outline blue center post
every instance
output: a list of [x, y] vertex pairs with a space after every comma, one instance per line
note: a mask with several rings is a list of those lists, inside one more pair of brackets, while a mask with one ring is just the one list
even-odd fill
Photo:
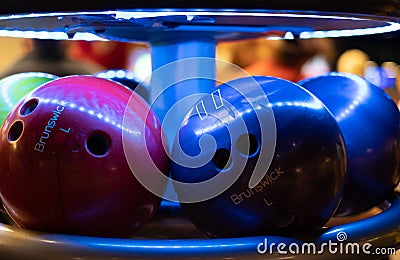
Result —
[[[215, 60], [216, 50], [216, 43], [214, 39], [192, 39], [189, 36], [187, 41], [167, 41], [152, 43], [151, 48], [152, 68], [153, 72], [151, 78], [150, 101], [154, 110], [163, 126], [170, 152], [172, 149], [173, 143], [180, 125], [183, 121], [185, 116], [189, 111], [204, 94], [210, 93], [215, 86], [216, 70], [216, 64]], [[177, 202], [176, 194], [173, 189], [173, 185], [168, 185], [166, 192], [167, 197], [173, 196]]]
[[200, 98], [201, 94], [210, 93], [215, 86], [216, 68], [215, 59], [216, 44], [213, 39], [188, 39], [188, 41], [181, 41], [177, 42], [171, 41], [152, 43], [151, 52], [153, 73], [151, 80], [150, 97], [153, 108], [163, 125], [168, 142], [169, 148], [171, 148], [179, 127], [188, 111], [191, 109]]

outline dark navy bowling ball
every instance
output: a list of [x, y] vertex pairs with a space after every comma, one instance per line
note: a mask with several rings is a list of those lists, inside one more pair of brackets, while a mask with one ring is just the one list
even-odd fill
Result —
[[299, 84], [317, 96], [333, 114], [337, 121], [344, 137], [348, 159], [348, 173], [342, 201], [335, 215], [341, 216], [352, 215], [368, 210], [382, 202], [392, 194], [395, 187], [399, 181], [400, 152], [399, 148], [400, 136], [400, 116], [398, 108], [385, 92], [361, 77], [350, 74], [331, 73], [301, 81]]
[[[211, 237], [233, 237], [272, 234], [283, 234], [322, 227], [334, 213], [341, 198], [346, 170], [346, 157], [344, 143], [338, 126], [335, 120], [320, 100], [299, 86], [286, 80], [262, 76], [241, 78], [222, 84], [210, 95], [204, 96], [194, 107], [180, 127], [172, 153], [173, 163], [171, 173], [173, 180], [189, 184], [200, 183], [204, 185], [200, 192], [209, 193], [219, 185], [207, 182], [219, 176], [239, 176], [233, 184], [220, 194], [207, 199], [191, 202], [181, 199], [196, 192], [193, 187], [185, 188], [175, 185], [179, 200], [184, 211], [198, 228]], [[271, 151], [270, 166], [262, 169], [262, 178], [255, 186], [249, 187], [249, 181], [257, 166], [268, 159], [262, 151]], [[266, 115], [269, 110], [273, 116], [275, 124], [256, 115]], [[270, 139], [275, 131], [275, 151]], [[193, 159], [183, 162], [178, 160], [186, 156]], [[261, 91], [269, 100], [263, 98], [256, 91]], [[209, 160], [204, 163], [199, 162], [208, 156]], [[240, 126], [241, 120], [246, 128]], [[215, 149], [209, 149], [213, 144]], [[254, 86], [255, 81], [259, 89]]]

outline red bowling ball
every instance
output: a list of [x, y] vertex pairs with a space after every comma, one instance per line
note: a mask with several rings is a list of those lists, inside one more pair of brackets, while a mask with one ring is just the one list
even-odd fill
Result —
[[[167, 173], [169, 169], [169, 161], [162, 145], [162, 130], [158, 120], [141, 97], [119, 84], [112, 81], [91, 76], [69, 76], [46, 83], [25, 97], [8, 116], [1, 128], [0, 151], [0, 188], [1, 198], [8, 213], [17, 224], [24, 228], [53, 232], [83, 235], [114, 237], [127, 236], [150, 219], [157, 209], [161, 199], [143, 187], [134, 176], [125, 158], [123, 145], [141, 151], [148, 150], [154, 162], [145, 161], [142, 164], [155, 163], [162, 172]], [[123, 124], [125, 111], [136, 116], [130, 120], [130, 124]], [[126, 106], [131, 97], [135, 106]]]

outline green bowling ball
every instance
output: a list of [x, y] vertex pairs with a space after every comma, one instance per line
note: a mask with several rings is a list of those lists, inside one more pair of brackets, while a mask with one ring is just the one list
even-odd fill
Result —
[[24, 72], [8, 76], [0, 80], [0, 126], [8, 114], [19, 101], [27, 94], [41, 85], [58, 77], [47, 73], [37, 72]]

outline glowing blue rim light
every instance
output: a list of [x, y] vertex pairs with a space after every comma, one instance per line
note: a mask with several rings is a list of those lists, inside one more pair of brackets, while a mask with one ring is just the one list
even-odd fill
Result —
[[59, 32], [35, 31], [31, 30], [29, 31], [7, 30], [1, 30], [0, 28], [0, 37], [4, 37], [27, 38], [45, 39], [64, 40], [74, 40], [97, 41], [108, 41], [108, 40], [95, 35], [90, 33], [85, 33], [79, 32], [75, 33], [73, 38], [68, 38], [67, 34], [63, 32]]
[[340, 30], [318, 31], [305, 31], [300, 33], [299, 37], [300, 39], [323, 38], [335, 38], [340, 37], [357, 36], [377, 34], [387, 33], [396, 31], [400, 30], [400, 25], [399, 23], [391, 22], [386, 22], [389, 24], [385, 26], [376, 27], [372, 28], [349, 29]]
[[180, 16], [185, 15], [189, 21], [196, 16], [230, 16], [235, 17], [242, 16], [265, 17], [278, 17], [293, 18], [330, 19], [355, 20], [369, 20], [364, 18], [350, 17], [341, 16], [337, 15], [327, 15], [309, 14], [285, 13], [281, 12], [277, 13], [269, 12], [266, 9], [265, 12], [254, 12], [228, 11], [208, 11], [156, 11], [152, 12], [120, 11], [114, 13], [117, 19], [133, 19], [155, 17], [176, 16]]
[[[334, 19], [358, 21], [366, 21], [370, 20], [366, 18], [350, 17], [331, 15], [302, 14], [288, 13], [277, 13], [245, 12], [237, 12], [233, 11], [223, 12], [209, 12], [205, 11], [183, 12], [176, 11], [164, 12], [156, 12], [152, 13], [144, 12], [138, 12], [120, 11], [115, 14], [117, 19], [129, 19], [134, 18], [134, 19], [150, 17], [157, 17], [179, 15], [186, 15], [188, 21], [190, 21], [196, 16], [205, 16], [209, 15], [220, 16], [245, 16], [268, 17], [302, 18], [315, 19]], [[316, 31], [305, 31], [300, 33], [299, 37], [300, 39], [323, 38], [330, 38], [367, 35], [392, 32], [400, 30], [400, 23], [392, 22], [387, 21], [388, 25], [368, 28], [348, 29], [338, 30]], [[276, 36], [266, 37], [269, 39], [288, 39], [286, 40], [294, 39], [294, 35], [290, 32], [288, 32], [282, 37]]]
[[62, 20], [64, 16], [69, 17], [67, 16], [94, 15], [108, 15], [113, 16], [117, 19], [123, 19], [127, 20], [132, 19], [161, 17], [174, 16], [186, 16], [189, 21], [196, 16], [242, 16], [265, 17], [278, 17], [293, 18], [330, 19], [353, 20], [367, 21], [367, 18], [350, 17], [324, 14], [325, 15], [311, 14], [283, 13], [284, 12], [274, 13], [271, 11], [265, 10], [265, 12], [243, 12], [232, 10], [228, 11], [224, 10], [218, 11], [191, 11], [187, 10], [179, 11], [164, 9], [165, 10], [131, 11], [127, 10], [90, 12], [77, 12], [71, 13], [67, 12], [53, 13], [41, 13], [21, 14], [5, 16], [0, 17], [0, 20], [18, 19], [25, 18], [52, 17], [58, 17], [58, 20]]
[[[191, 21], [197, 16], [227, 16], [236, 17], [240, 16], [259, 17], [271, 17], [319, 19], [359, 21], [368, 21], [377, 20], [377, 22], [385, 23], [387, 25], [367, 28], [345, 29], [341, 30], [311, 31], [306, 30], [299, 33], [299, 39], [322, 38], [330, 38], [367, 35], [392, 32], [400, 30], [400, 23], [392, 21], [384, 21], [366, 17], [359, 17], [355, 14], [352, 16], [342, 16], [331, 13], [316, 14], [314, 13], [295, 13], [290, 11], [282, 12], [276, 12], [267, 10], [249, 11], [245, 12], [241, 11], [228, 9], [216, 11], [204, 10], [197, 10], [195, 9], [189, 10], [157, 9], [155, 10], [140, 10], [134, 11], [126, 10], [110, 11], [88, 12], [80, 12], [70, 13], [66, 12], [54, 13], [39, 13], [23, 14], [4, 16], [0, 17], [0, 20], [7, 20], [28, 18], [55, 17], [58, 21], [73, 16], [107, 15], [113, 17], [117, 20], [125, 20], [145, 18], [165, 17], [172, 16], [186, 16], [187, 21]], [[0, 36], [26, 38], [52, 39], [65, 40], [107, 41], [108, 40], [87, 32], [77, 32], [72, 39], [69, 39], [67, 33], [62, 31], [30, 30], [23, 31], [19, 30], [0, 30]], [[288, 32], [283, 36], [270, 36], [274, 39], [292, 39], [293, 34]], [[388, 20], [391, 18], [387, 17]]]

